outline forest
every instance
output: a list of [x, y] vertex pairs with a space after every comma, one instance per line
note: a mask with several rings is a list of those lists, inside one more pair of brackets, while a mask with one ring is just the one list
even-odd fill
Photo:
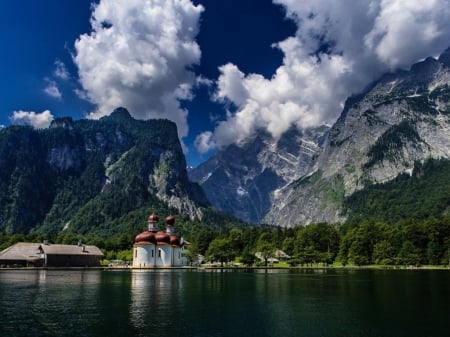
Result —
[[[222, 262], [237, 261], [249, 266], [254, 264], [267, 265], [269, 258], [274, 257], [277, 250], [281, 250], [291, 257], [285, 261], [291, 266], [336, 265], [391, 265], [395, 266], [444, 265], [450, 265], [450, 217], [446, 216], [439, 218], [430, 218], [424, 221], [404, 220], [392, 225], [380, 222], [364, 222], [355, 226], [322, 223], [318, 223], [286, 229], [278, 228], [266, 228], [230, 229], [227, 233], [214, 238], [207, 247], [197, 239], [191, 250], [205, 255], [207, 261], [218, 261]], [[260, 252], [263, 261], [256, 261], [255, 252]], [[207, 233], [199, 233], [199, 237], [207, 238]]]
[[[247, 266], [257, 265], [264, 266], [281, 250], [289, 256], [282, 263], [292, 266], [335, 265], [387, 265], [391, 266], [450, 265], [450, 161], [431, 159], [421, 163], [416, 163], [410, 174], [404, 174], [389, 182], [370, 186], [347, 197], [344, 203], [344, 214], [348, 217], [345, 223], [332, 224], [324, 223], [298, 224], [290, 228], [275, 227], [267, 225], [250, 225], [209, 208], [203, 208], [203, 219], [194, 221], [180, 215], [155, 198], [148, 198], [148, 204], [113, 220], [98, 220], [101, 225], [84, 227], [84, 231], [65, 230], [60, 232], [40, 230], [21, 234], [0, 232], [0, 251], [17, 242], [42, 242], [46, 240], [52, 243], [77, 244], [79, 240], [86, 244], [96, 245], [104, 252], [106, 261], [115, 260], [131, 261], [134, 237], [147, 228], [146, 218], [155, 211], [162, 219], [169, 214], [175, 215], [176, 220], [175, 231], [191, 243], [189, 247], [189, 259], [193, 264], [201, 254], [206, 262], [241, 264]], [[98, 199], [99, 205], [92, 203], [90, 208], [85, 208], [79, 223], [91, 224], [103, 203]], [[108, 205], [112, 206], [110, 212], [118, 211], [126, 200], [115, 197]], [[159, 229], [164, 229], [163, 220]]]
[[[204, 256], [206, 262], [216, 262], [222, 265], [239, 263], [244, 266], [268, 266], [271, 257], [276, 257], [277, 250], [281, 250], [289, 256], [282, 261], [288, 266], [328, 266], [332, 265], [351, 266], [378, 265], [399, 266], [450, 265], [450, 216], [444, 216], [437, 218], [432, 217], [421, 221], [406, 219], [392, 225], [387, 223], [367, 221], [356, 225], [317, 223], [292, 228], [255, 227], [234, 227], [212, 228], [185, 222], [179, 229], [186, 234], [186, 238], [190, 243], [188, 260], [196, 263], [198, 254]], [[20, 241], [39, 242], [46, 240], [55, 243], [76, 244], [80, 239], [84, 243], [98, 246], [105, 254], [105, 260], [116, 260], [131, 261], [134, 234], [123, 234], [107, 238], [87, 234], [79, 235], [72, 233], [45, 235], [47, 234], [12, 234], [0, 233], [0, 250]], [[255, 257], [256, 252], [261, 259]], [[186, 230], [186, 226], [192, 230]]]

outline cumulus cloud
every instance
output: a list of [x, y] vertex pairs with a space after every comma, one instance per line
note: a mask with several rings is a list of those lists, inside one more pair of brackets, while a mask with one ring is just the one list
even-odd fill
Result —
[[24, 111], [20, 110], [18, 111], [14, 111], [12, 115], [10, 116], [10, 120], [12, 124], [25, 125], [29, 125], [35, 128], [35, 129], [39, 129], [48, 128], [50, 124], [54, 117], [48, 109], [40, 113], [37, 113], [33, 111]]
[[283, 62], [270, 80], [258, 74], [243, 74], [236, 64], [227, 64], [219, 68], [221, 74], [217, 81], [216, 100], [236, 104], [237, 112], [228, 114], [226, 120], [219, 122], [213, 134], [199, 135], [199, 151], [206, 151], [215, 146], [222, 146], [245, 139], [261, 127], [277, 138], [292, 125], [305, 128], [334, 122], [342, 110], [345, 100], [349, 95], [358, 93], [385, 72], [399, 68], [408, 68], [414, 63], [428, 56], [437, 56], [448, 47], [450, 39], [450, 0], [432, 0], [425, 2], [418, 0], [360, 0], [356, 1], [314, 0], [274, 0], [274, 4], [285, 6], [287, 16], [296, 22], [298, 28], [295, 35], [275, 44], [284, 54]]
[[140, 119], [159, 118], [167, 118], [176, 122], [181, 138], [188, 134], [187, 116], [188, 112], [180, 107], [179, 101], [192, 99], [192, 88], [196, 81], [195, 75], [189, 68], [200, 61], [201, 51], [195, 40], [199, 27], [199, 17], [204, 8], [200, 5], [195, 6], [190, 0], [129, 0], [125, 1], [101, 0], [93, 9], [91, 19], [92, 33], [81, 35], [75, 43], [74, 61], [78, 68], [79, 79], [83, 89], [81, 96], [86, 98], [97, 106], [97, 110], [90, 114], [90, 118], [97, 118], [109, 114], [118, 106], [127, 107], [133, 116]]

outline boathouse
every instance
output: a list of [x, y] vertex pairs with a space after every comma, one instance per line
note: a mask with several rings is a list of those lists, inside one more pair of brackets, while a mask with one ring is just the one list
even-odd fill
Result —
[[77, 245], [51, 244], [47, 242], [41, 243], [30, 243], [22, 242], [13, 245], [0, 252], [0, 266], [4, 267], [8, 266], [29, 267], [91, 267], [100, 266], [100, 262], [105, 255], [95, 246], [79, 244]]
[[158, 231], [158, 219], [157, 215], [153, 213], [148, 217], [148, 230], [141, 233], [136, 236], [133, 248], [133, 268], [175, 267], [186, 266], [187, 262], [185, 255], [187, 251], [187, 242], [181, 238], [174, 234], [175, 217], [171, 216], [166, 217], [166, 231]]
[[100, 261], [103, 259], [104, 255], [97, 246], [87, 245], [81, 244], [75, 245], [53, 244], [41, 244], [39, 249], [40, 249], [44, 262], [44, 266], [61, 267], [93, 267], [100, 266]]
[[7, 248], [0, 252], [0, 267], [14, 266], [17, 267], [43, 267], [43, 261], [41, 253], [39, 249], [40, 243], [32, 243], [20, 242], [22, 243], [17, 243]]

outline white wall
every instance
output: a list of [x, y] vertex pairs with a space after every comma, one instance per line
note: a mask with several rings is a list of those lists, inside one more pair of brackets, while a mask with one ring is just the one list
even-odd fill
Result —
[[[155, 255], [155, 247], [154, 245], [135, 245], [133, 251], [133, 267], [138, 268], [150, 267], [154, 267], [155, 265], [155, 256], [157, 253], [157, 251]], [[153, 253], [153, 258], [152, 256]]]
[[183, 246], [182, 248], [169, 245], [163, 245], [143, 244], [140, 245], [135, 245], [133, 249], [133, 268], [165, 267], [177, 266], [181, 266], [186, 265], [186, 259], [184, 256], [186, 250]]

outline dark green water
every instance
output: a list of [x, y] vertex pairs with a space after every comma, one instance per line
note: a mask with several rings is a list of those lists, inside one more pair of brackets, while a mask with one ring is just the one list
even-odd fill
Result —
[[371, 270], [279, 271], [208, 271], [186, 270], [160, 271], [71, 271], [64, 270], [32, 271], [2, 271], [0, 273], [0, 336], [188, 336], [284, 336], [450, 336], [450, 271], [399, 270], [393, 271]]

